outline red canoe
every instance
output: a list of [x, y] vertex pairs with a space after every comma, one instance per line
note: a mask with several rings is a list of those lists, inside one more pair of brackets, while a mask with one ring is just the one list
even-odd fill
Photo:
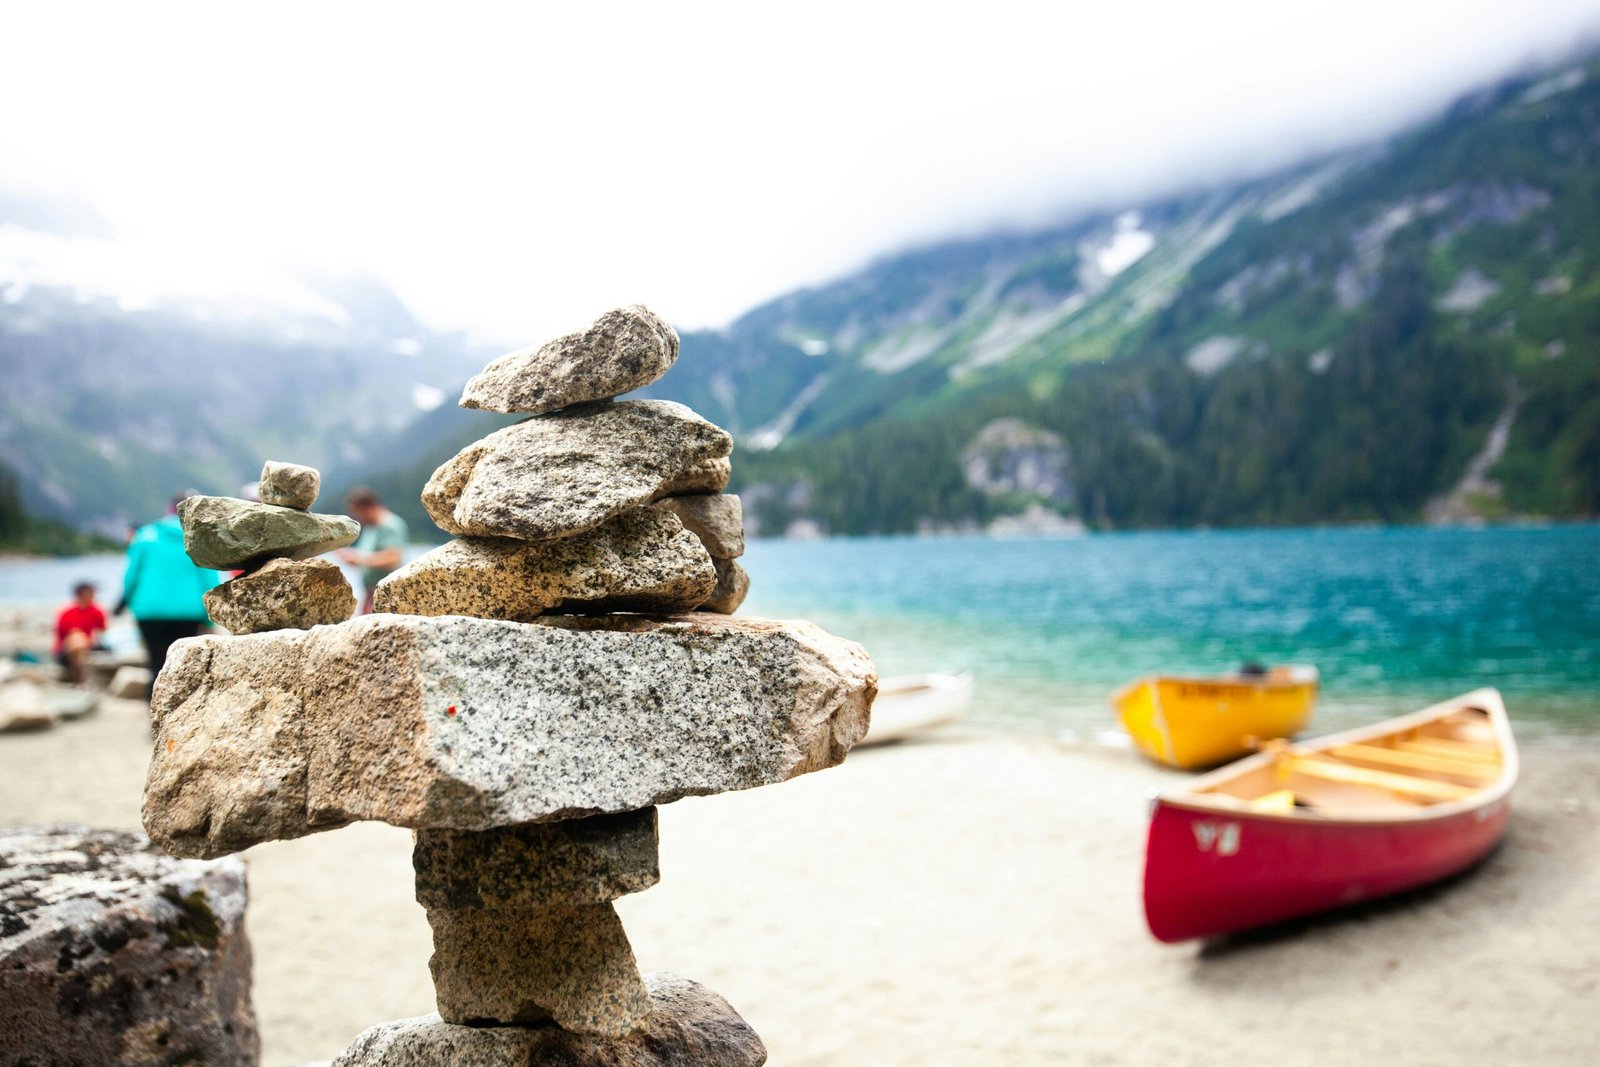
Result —
[[1414, 888], [1459, 873], [1488, 855], [1505, 832], [1518, 758], [1502, 699], [1494, 689], [1482, 689], [1414, 714], [1290, 747], [1285, 742], [1197, 779], [1187, 787], [1155, 798], [1147, 845], [1144, 890], [1146, 916], [1153, 935], [1168, 942], [1226, 934]]

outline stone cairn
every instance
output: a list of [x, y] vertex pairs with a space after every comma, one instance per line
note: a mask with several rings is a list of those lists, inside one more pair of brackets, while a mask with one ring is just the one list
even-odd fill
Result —
[[176, 644], [152, 696], [156, 735], [143, 812], [149, 834], [176, 855], [210, 857], [373, 818], [415, 830], [415, 888], [433, 931], [437, 1014], [379, 1025], [362, 1034], [335, 1065], [760, 1065], [767, 1056], [758, 1037], [719, 995], [667, 972], [641, 977], [612, 901], [659, 880], [656, 804], [774, 783], [837, 764], [866, 732], [877, 676], [863, 649], [806, 623], [732, 617], [747, 589], [739, 500], [725, 493], [732, 442], [727, 434], [676, 402], [612, 399], [658, 379], [676, 360], [679, 340], [669, 325], [641, 306], [609, 311], [586, 330], [500, 357], [467, 385], [462, 405], [532, 416], [470, 445], [434, 472], [422, 495], [431, 517], [457, 538], [393, 573], [375, 591], [379, 613], [331, 626], [190, 639]]
[[203, 601], [212, 620], [235, 635], [339, 623], [352, 618], [356, 604], [352, 588], [335, 563], [311, 558], [355, 542], [360, 526], [348, 517], [310, 513], [320, 490], [320, 473], [312, 467], [269, 461], [263, 467], [259, 483], [260, 502], [224, 497], [195, 496], [181, 502], [178, 511], [184, 530], [186, 551], [197, 565], [220, 570], [241, 570], [245, 573], [207, 592]]

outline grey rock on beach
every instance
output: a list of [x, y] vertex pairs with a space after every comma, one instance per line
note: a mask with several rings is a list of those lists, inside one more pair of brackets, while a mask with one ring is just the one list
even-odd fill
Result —
[[183, 526], [186, 552], [197, 565], [217, 569], [251, 569], [273, 558], [305, 559], [354, 543], [359, 533], [359, 524], [345, 516], [324, 515], [226, 497], [194, 496], [180, 503], [178, 510]]
[[258, 493], [261, 503], [301, 510], [309, 510], [317, 499], [320, 489], [320, 472], [313, 467], [269, 460], [264, 464], [258, 484]]
[[732, 450], [731, 436], [682, 405], [670, 401], [640, 400], [584, 406], [525, 420], [472, 443], [436, 470], [424, 488], [421, 500], [435, 522], [450, 534], [542, 540], [568, 536], [596, 527], [617, 514], [664, 496], [691, 491], [726, 476], [716, 461], [726, 459]]
[[0, 733], [19, 732], [48, 729], [56, 725], [62, 717], [59, 711], [51, 705], [44, 686], [27, 681], [13, 680], [0, 685]]
[[299, 629], [342, 622], [354, 616], [356, 604], [354, 592], [339, 567], [325, 560], [293, 561], [275, 558], [255, 571], [219, 585], [206, 593], [203, 601], [212, 620], [235, 635], [290, 628]]
[[251, 949], [243, 925], [246, 902], [245, 865], [239, 858], [212, 862], [176, 859], [155, 848], [143, 834], [53, 824], [0, 831], [0, 1062], [7, 1064], [88, 1064], [165, 1065], [178, 1063], [252, 1065], [259, 1061], [260, 1047], [251, 1000]]
[[334, 1062], [333, 1067], [491, 1067], [533, 1067], [542, 1063], [567, 1067], [761, 1067], [768, 1058], [760, 1038], [723, 998], [697, 983], [666, 972], [655, 972], [644, 977], [651, 1009], [640, 1031], [621, 1039], [570, 1033], [551, 1027], [471, 1027], [445, 1023], [437, 1014], [383, 1024], [365, 1031]]
[[737, 495], [717, 493], [709, 495], [675, 496], [657, 501], [653, 506], [658, 509], [669, 511], [678, 517], [684, 527], [700, 539], [713, 559], [732, 559], [744, 555], [744, 532], [741, 501]]
[[375, 606], [379, 612], [433, 616], [452, 614], [524, 621], [555, 611], [638, 611], [668, 613], [691, 610], [710, 596], [718, 578], [703, 545], [671, 515], [645, 506], [628, 510], [590, 531], [557, 540], [534, 542], [502, 538], [469, 538], [452, 541], [425, 554], [384, 579], [376, 589]]
[[699, 612], [661, 619], [638, 616], [564, 616], [533, 624], [467, 618], [372, 615], [331, 627], [224, 638], [204, 636], [175, 643], [152, 696], [155, 744], [146, 785], [143, 819], [151, 836], [176, 855], [213, 856], [371, 818], [404, 827], [474, 830], [640, 809], [680, 798], [770, 784], [837, 764], [866, 731], [877, 677], [863, 649], [806, 623], [727, 618]]
[[669, 370], [679, 354], [679, 337], [670, 325], [641, 304], [610, 310], [585, 329], [542, 344], [530, 346], [498, 358], [467, 383], [459, 406], [509, 413], [543, 414], [580, 403], [610, 398], [654, 382]]

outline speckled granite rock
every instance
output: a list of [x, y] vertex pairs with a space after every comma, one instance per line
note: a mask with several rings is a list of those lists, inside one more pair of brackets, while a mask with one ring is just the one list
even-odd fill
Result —
[[657, 498], [668, 498], [679, 495], [702, 495], [723, 493], [731, 478], [731, 457], [723, 456], [699, 463], [667, 483]]
[[685, 528], [701, 540], [710, 555], [716, 559], [732, 559], [744, 555], [744, 533], [741, 502], [737, 495], [720, 493], [708, 495], [676, 496], [657, 501], [653, 507], [671, 512], [679, 518]]
[[715, 479], [712, 461], [728, 457], [732, 444], [730, 436], [682, 405], [667, 401], [640, 400], [586, 405], [516, 423], [471, 444], [436, 470], [422, 492], [422, 502], [438, 526], [452, 534], [541, 540], [567, 536], [587, 530], [628, 509]]
[[349, 517], [318, 514], [226, 497], [195, 496], [181, 502], [178, 509], [184, 532], [186, 552], [197, 565], [217, 569], [251, 569], [273, 558], [305, 559], [354, 543], [360, 526]]
[[351, 586], [337, 565], [323, 560], [293, 561], [275, 558], [256, 570], [215, 587], [204, 595], [204, 603], [212, 620], [235, 635], [283, 629], [308, 629], [313, 626], [340, 623], [355, 615], [356, 600]]
[[372, 818], [405, 827], [473, 830], [639, 809], [681, 798], [769, 784], [837, 764], [866, 731], [877, 676], [863, 649], [806, 623], [727, 618], [700, 612], [682, 616], [565, 616], [534, 624], [453, 617], [370, 615], [334, 626], [233, 637], [204, 636], [175, 643], [152, 696], [155, 746], [146, 784], [144, 819], [151, 836], [177, 855], [212, 856]]
[[575, 1034], [553, 1028], [469, 1027], [446, 1023], [434, 1015], [382, 1024], [367, 1030], [333, 1063], [336, 1067], [533, 1067], [760, 1067], [767, 1061], [766, 1049], [756, 1034], [721, 996], [696, 983], [664, 971], [644, 976], [652, 1007], [640, 1031], [622, 1040]]
[[639, 1027], [649, 1009], [649, 999], [618, 916], [610, 903], [528, 909], [524, 907], [448, 909], [436, 908], [427, 911], [435, 948], [430, 963], [439, 1014], [445, 1021], [468, 1024], [533, 1024], [550, 1021], [573, 1032], [622, 1037]]
[[585, 329], [542, 344], [529, 346], [498, 358], [467, 383], [459, 406], [509, 413], [545, 413], [576, 404], [608, 398], [648, 385], [665, 374], [679, 356], [679, 337], [670, 325], [641, 304], [610, 310]]
[[483, 831], [418, 830], [413, 851], [417, 899], [425, 908], [538, 907], [560, 904], [602, 903], [650, 888], [659, 880], [657, 811], [653, 807], [638, 811]]
[[527, 621], [557, 610], [592, 612], [631, 611], [666, 613], [691, 610], [710, 596], [717, 583], [713, 564], [699, 540], [672, 515], [645, 506], [628, 510], [592, 530], [557, 540], [534, 542], [502, 538], [466, 538], [444, 544], [386, 577], [377, 587], [375, 605], [377, 611], [419, 615], [459, 615]]
[[0, 1064], [85, 1065], [256, 1064], [261, 1053], [250, 996], [251, 951], [243, 926], [246, 897], [244, 861], [234, 859], [212, 862], [173, 859], [156, 848], [142, 834], [57, 825], [15, 828], [0, 832]]
[[320, 493], [320, 472], [313, 467], [269, 460], [264, 463], [258, 484], [258, 494], [263, 504], [301, 510], [310, 510]]
[[750, 582], [747, 572], [734, 560], [714, 559], [717, 581], [713, 593], [700, 605], [699, 610], [729, 615], [733, 614], [743, 602], [748, 593]]

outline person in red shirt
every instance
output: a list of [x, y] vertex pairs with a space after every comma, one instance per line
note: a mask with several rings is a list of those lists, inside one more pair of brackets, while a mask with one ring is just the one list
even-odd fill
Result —
[[97, 647], [97, 637], [107, 629], [106, 614], [95, 601], [95, 584], [81, 581], [73, 589], [74, 601], [60, 611], [56, 619], [54, 649], [56, 659], [66, 671], [72, 684], [82, 686], [87, 680], [87, 662], [90, 651]]

